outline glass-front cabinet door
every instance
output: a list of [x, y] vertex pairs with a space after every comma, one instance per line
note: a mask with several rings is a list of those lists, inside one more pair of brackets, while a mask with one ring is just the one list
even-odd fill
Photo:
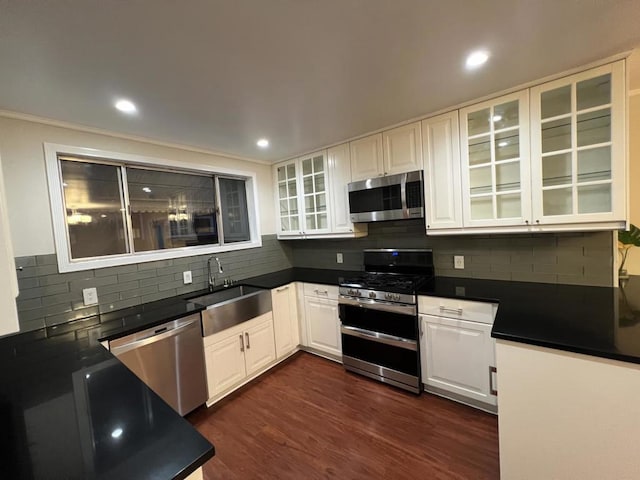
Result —
[[277, 196], [278, 200], [277, 211], [279, 216], [278, 231], [280, 235], [301, 235], [302, 231], [300, 217], [298, 179], [298, 164], [296, 159], [276, 166], [276, 175]]
[[305, 235], [317, 233], [326, 233], [330, 231], [328, 213], [327, 200], [328, 196], [327, 165], [326, 152], [322, 151], [299, 159], [300, 164], [303, 205], [303, 230]]
[[279, 237], [302, 237], [308, 235], [330, 233], [328, 201], [327, 160], [326, 152], [322, 151], [308, 156], [303, 157], [276, 165], [274, 170], [277, 195], [278, 233]]
[[625, 132], [624, 65], [621, 61], [535, 87], [531, 89], [532, 165], [533, 220], [535, 224], [547, 224], [625, 220]]
[[530, 220], [529, 131], [528, 92], [525, 90], [460, 110], [460, 126], [464, 227], [485, 227], [509, 225], [528, 225]]

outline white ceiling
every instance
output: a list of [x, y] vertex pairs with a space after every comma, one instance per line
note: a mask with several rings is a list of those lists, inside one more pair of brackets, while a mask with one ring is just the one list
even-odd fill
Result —
[[[640, 1], [590, 0], [141, 0], [0, 0], [0, 108], [170, 142], [174, 142], [259, 159], [275, 161], [612, 55], [640, 44]], [[493, 55], [485, 68], [468, 74], [463, 67], [465, 54], [479, 46], [489, 49]], [[122, 115], [111, 107], [115, 97], [130, 97], [141, 111], [135, 118]], [[272, 147], [262, 152], [254, 143], [261, 136], [270, 138]]]

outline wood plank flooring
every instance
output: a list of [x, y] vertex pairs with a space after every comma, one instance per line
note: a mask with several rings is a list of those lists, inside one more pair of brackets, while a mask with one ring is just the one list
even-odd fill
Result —
[[203, 407], [186, 418], [215, 445], [217, 455], [203, 466], [205, 479], [386, 479], [498, 479], [499, 475], [497, 417], [429, 394], [417, 396], [344, 371], [341, 365], [309, 354], [301, 352], [229, 397], [208, 409]]

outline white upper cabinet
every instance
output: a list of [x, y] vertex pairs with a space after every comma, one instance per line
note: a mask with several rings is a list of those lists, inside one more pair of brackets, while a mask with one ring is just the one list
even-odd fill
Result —
[[351, 173], [352, 181], [357, 181], [385, 175], [401, 173], [423, 169], [421, 126], [419, 121], [350, 142], [351, 164]]
[[351, 174], [350, 151], [349, 144], [347, 143], [327, 149], [329, 180], [331, 187], [331, 229], [333, 233], [349, 232], [353, 232], [354, 227], [350, 220], [348, 198], [348, 183], [351, 182]]
[[298, 172], [299, 164], [297, 160], [293, 160], [279, 164], [274, 167], [274, 171], [277, 201], [276, 208], [276, 212], [278, 212], [278, 223], [277, 227], [278, 235], [301, 235], [302, 231], [300, 219], [300, 210], [298, 190]]
[[464, 227], [522, 226], [525, 230], [530, 223], [531, 211], [529, 148], [529, 132], [528, 89], [465, 108], [460, 110], [460, 133], [462, 190]]
[[460, 182], [460, 158], [458, 116], [458, 110], [431, 118], [422, 121], [423, 150], [425, 173], [425, 193], [427, 230], [454, 229], [463, 227]]
[[376, 134], [350, 142], [351, 164], [351, 173], [352, 181], [364, 180], [369, 178], [384, 175], [383, 159], [382, 134]]
[[396, 174], [423, 169], [423, 156], [422, 147], [421, 128], [420, 121], [383, 132], [382, 136], [383, 140], [383, 174]]
[[326, 152], [322, 151], [296, 159], [281, 163], [274, 166], [274, 172], [276, 188], [278, 220], [278, 237], [299, 237], [307, 235], [330, 233], [330, 224], [328, 200], [329, 194], [327, 175], [327, 165]]
[[533, 216], [534, 224], [543, 226], [553, 224], [609, 222], [612, 228], [624, 227], [626, 218], [625, 141], [625, 83], [624, 60], [544, 84], [531, 89], [532, 158]]

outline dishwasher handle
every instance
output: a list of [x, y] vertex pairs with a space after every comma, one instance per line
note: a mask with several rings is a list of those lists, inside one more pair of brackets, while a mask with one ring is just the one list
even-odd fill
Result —
[[113, 347], [110, 352], [117, 356], [136, 348], [155, 343], [174, 336], [178, 335], [189, 328], [194, 326], [197, 320], [195, 320], [184, 325], [168, 330], [159, 329], [162, 333], [153, 335], [143, 339], [134, 341]]

